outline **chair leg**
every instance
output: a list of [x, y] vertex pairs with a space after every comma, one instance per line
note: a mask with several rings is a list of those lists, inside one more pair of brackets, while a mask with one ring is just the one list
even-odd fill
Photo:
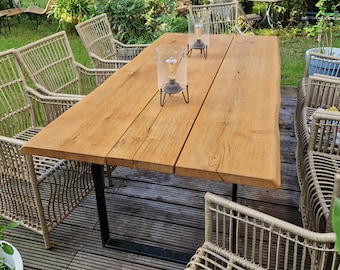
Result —
[[[10, 30], [10, 26], [8, 17], [5, 15], [0, 14], [0, 34], [1, 34], [6, 38], [7, 38], [9, 33], [11, 32]], [[5, 24], [7, 23], [8, 33], [6, 33], [5, 28], [6, 28]]]
[[115, 170], [116, 166], [112, 166], [108, 165], [107, 164], [106, 169], [108, 181], [108, 186], [111, 187], [113, 186], [112, 175], [113, 170]]
[[45, 249], [49, 249], [53, 247], [54, 246], [52, 242], [53, 241], [50, 241], [48, 232], [47, 234], [44, 234], [43, 236], [45, 247]]

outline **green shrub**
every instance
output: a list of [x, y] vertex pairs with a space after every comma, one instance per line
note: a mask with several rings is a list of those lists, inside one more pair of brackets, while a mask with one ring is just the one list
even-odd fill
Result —
[[182, 32], [187, 30], [186, 18], [177, 16], [176, 8], [179, 4], [175, 1], [161, 0], [109, 0], [107, 1], [101, 0], [97, 2], [90, 7], [91, 14], [94, 15], [102, 13], [106, 13], [109, 19], [115, 38], [126, 43], [150, 43], [160, 36], [163, 32]]
[[53, 17], [55, 19], [59, 21], [59, 30], [65, 30], [68, 32], [74, 32], [74, 26], [78, 23], [84, 21], [89, 15], [89, 10], [90, 0], [55, 0], [55, 4], [52, 9], [50, 13]]

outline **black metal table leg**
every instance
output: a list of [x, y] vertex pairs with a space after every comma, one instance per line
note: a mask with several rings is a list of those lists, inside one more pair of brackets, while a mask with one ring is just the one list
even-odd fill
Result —
[[233, 184], [232, 187], [232, 200], [233, 202], [237, 202], [237, 191], [238, 185], [237, 184]]
[[104, 246], [109, 242], [110, 234], [109, 236], [109, 231], [107, 213], [105, 197], [104, 188], [104, 183], [103, 166], [96, 164], [92, 164], [92, 175], [94, 180], [95, 192], [96, 196], [97, 208], [99, 218], [100, 226], [102, 241], [103, 246]]
[[102, 165], [92, 164], [92, 173], [94, 180], [98, 214], [99, 218], [101, 234], [102, 242], [103, 246], [109, 248], [133, 253], [166, 260], [174, 262], [186, 264], [190, 259], [193, 254], [186, 253], [159, 247], [152, 246], [125, 240], [117, 239], [110, 238], [106, 205], [105, 199], [104, 186], [104, 180], [103, 167]]

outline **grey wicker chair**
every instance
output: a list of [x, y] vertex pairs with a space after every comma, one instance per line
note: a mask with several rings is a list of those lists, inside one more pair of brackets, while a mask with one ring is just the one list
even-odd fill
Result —
[[233, 1], [227, 1], [222, 3], [218, 3], [202, 5], [189, 5], [189, 14], [197, 18], [204, 17], [210, 17], [210, 34], [255, 34], [252, 25], [253, 23], [249, 21], [241, 5], [235, 0]]
[[76, 29], [83, 43], [86, 48], [95, 68], [113, 68], [118, 69], [130, 61], [139, 54], [142, 50], [148, 46], [148, 44], [124, 44], [113, 38], [111, 27], [106, 14], [104, 13], [76, 25]]
[[302, 218], [305, 227], [318, 232], [322, 232], [329, 231], [331, 226], [330, 213], [330, 207], [332, 199], [334, 186], [334, 177], [340, 170], [340, 112], [318, 111], [313, 112], [313, 117], [310, 126], [310, 135], [307, 153], [304, 158], [303, 171], [303, 182], [301, 186], [301, 197], [300, 204]]
[[329, 269], [339, 269], [340, 258], [335, 248], [335, 233], [320, 233], [312, 232], [308, 230], [239, 204], [211, 193], [206, 193], [205, 198], [205, 241], [202, 246], [198, 248], [196, 252], [188, 263], [186, 270], [207, 269], [221, 270], [244, 269], [271, 269], [285, 269], [289, 270], [306, 269], [324, 270]]
[[24, 71], [25, 71], [35, 87], [47, 95], [66, 94], [81, 95], [85, 95], [89, 93], [102, 83], [115, 72], [115, 69], [93, 69], [87, 68], [75, 61], [65, 30], [60, 32], [52, 35], [26, 45], [15, 50], [15, 55]]
[[13, 49], [0, 53], [0, 178], [0, 212], [5, 218], [15, 221], [22, 221], [23, 226], [42, 235], [46, 248], [53, 247], [49, 235], [80, 203], [93, 189], [93, 183], [90, 164], [38, 156], [25, 155], [20, 152], [20, 148], [32, 137], [39, 132], [50, 122], [76, 103], [80, 99], [72, 97], [45, 96], [27, 87], [23, 74], [13, 54]]

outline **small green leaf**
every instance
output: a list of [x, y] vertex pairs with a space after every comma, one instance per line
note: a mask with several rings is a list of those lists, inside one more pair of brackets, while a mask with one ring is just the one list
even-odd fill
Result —
[[14, 250], [13, 247], [6, 243], [2, 243], [2, 248], [5, 253], [9, 255], [13, 255], [14, 254]]
[[333, 231], [335, 232], [336, 236], [336, 250], [337, 248], [339, 255], [340, 253], [340, 198], [338, 198], [336, 197], [334, 202], [332, 216], [332, 221]]

